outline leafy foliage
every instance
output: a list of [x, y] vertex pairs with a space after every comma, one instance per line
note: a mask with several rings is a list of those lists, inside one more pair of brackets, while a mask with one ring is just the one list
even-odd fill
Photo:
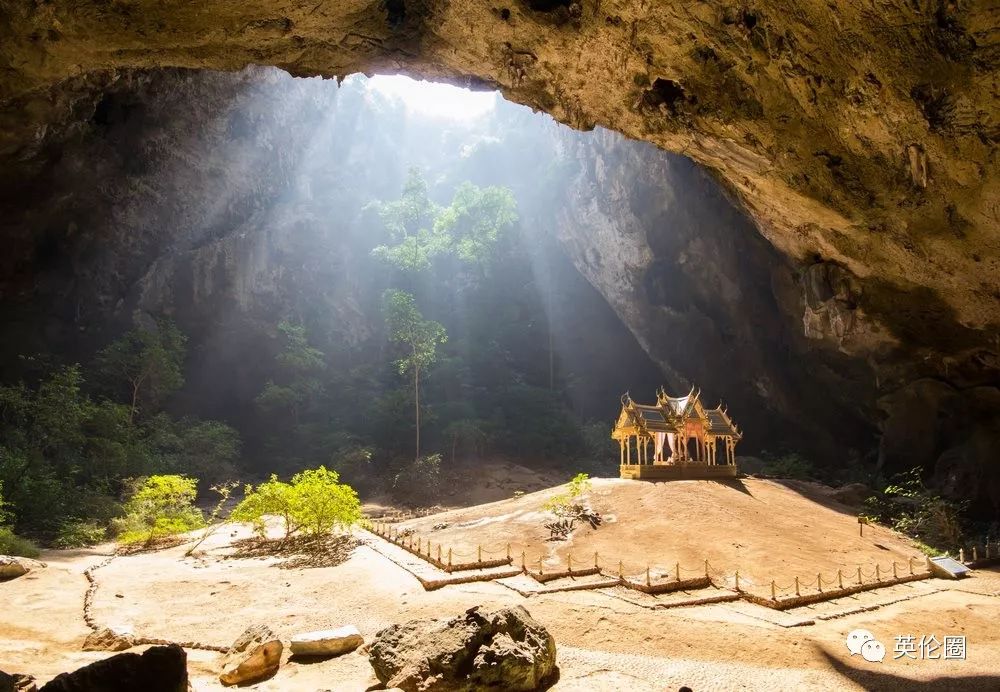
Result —
[[134, 488], [124, 506], [125, 516], [113, 522], [118, 534], [118, 541], [123, 544], [144, 543], [148, 546], [154, 539], [171, 536], [201, 528], [205, 523], [202, 514], [194, 505], [197, 494], [197, 480], [178, 475], [154, 475], [134, 481]]
[[107, 390], [113, 393], [123, 392], [130, 402], [129, 423], [141, 412], [144, 405], [152, 406], [160, 403], [166, 396], [175, 391], [184, 383], [182, 368], [187, 337], [168, 319], [159, 319], [155, 329], [138, 328], [131, 330], [102, 350], [98, 356], [96, 365], [99, 376], [104, 382]]
[[880, 494], [870, 497], [866, 502], [866, 515], [871, 519], [890, 526], [917, 539], [922, 543], [934, 549], [950, 550], [961, 544], [963, 533], [961, 518], [962, 504], [947, 499], [925, 485], [920, 467], [896, 476], [895, 482], [886, 486]]
[[415, 459], [420, 460], [420, 373], [434, 363], [437, 355], [437, 347], [447, 341], [447, 336], [444, 328], [440, 323], [425, 319], [420, 312], [412, 294], [389, 288], [383, 295], [383, 309], [391, 340], [406, 347], [406, 355], [395, 362], [401, 376], [412, 372], [413, 379], [416, 431]]
[[559, 516], [566, 514], [567, 510], [573, 506], [578, 498], [582, 495], [589, 492], [591, 488], [591, 482], [587, 473], [578, 473], [568, 482], [566, 492], [557, 494], [548, 500], [544, 505], [544, 509], [552, 512]]
[[230, 521], [251, 523], [259, 536], [266, 537], [266, 516], [277, 516], [283, 518], [286, 538], [299, 531], [314, 536], [326, 533], [335, 527], [348, 528], [361, 520], [360, 504], [356, 492], [349, 486], [339, 482], [339, 474], [322, 466], [316, 469], [303, 471], [295, 475], [289, 483], [279, 481], [275, 475], [255, 488], [246, 486], [244, 499], [239, 503], [230, 515]]
[[419, 502], [433, 501], [438, 498], [441, 488], [441, 464], [442, 458], [440, 454], [430, 454], [408, 462], [394, 475], [392, 483], [393, 494], [404, 501]]
[[107, 534], [106, 527], [95, 521], [75, 519], [70, 519], [63, 523], [59, 528], [57, 536], [53, 543], [54, 547], [63, 549], [85, 547], [95, 545], [104, 541]]
[[0, 554], [7, 555], [31, 558], [35, 558], [39, 556], [39, 551], [36, 545], [29, 540], [15, 535], [10, 527], [4, 526], [0, 526]]

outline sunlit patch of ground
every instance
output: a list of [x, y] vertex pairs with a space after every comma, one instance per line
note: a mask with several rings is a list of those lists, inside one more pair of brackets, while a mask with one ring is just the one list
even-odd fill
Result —
[[[454, 616], [473, 606], [523, 605], [556, 636], [561, 675], [555, 691], [670, 690], [686, 685], [696, 690], [824, 690], [997, 689], [1000, 684], [1000, 639], [994, 622], [1000, 609], [1000, 570], [980, 570], [966, 580], [921, 582], [907, 597], [905, 584], [882, 596], [879, 591], [858, 594], [843, 601], [843, 606], [859, 612], [824, 621], [829, 608], [800, 609], [786, 618], [744, 601], [658, 610], [593, 590], [525, 596], [491, 582], [451, 586], [427, 593], [409, 573], [371, 548], [345, 537], [329, 539], [336, 564], [274, 570], [294, 555], [278, 554], [254, 539], [249, 526], [235, 526], [216, 531], [190, 558], [184, 555], [190, 544], [117, 558], [95, 574], [99, 584], [92, 612], [99, 623], [130, 625], [142, 636], [228, 645], [250, 624], [265, 622], [286, 639], [299, 632], [354, 624], [369, 642], [380, 628], [406, 619]], [[87, 631], [82, 619], [85, 568], [105, 560], [113, 545], [90, 550], [45, 551], [46, 568], [0, 585], [0, 670], [33, 673], [42, 681], [108, 655], [80, 650]], [[285, 661], [277, 676], [249, 690], [330, 690], [360, 692], [377, 683], [363, 650], [320, 662]], [[894, 637], [903, 635], [965, 636], [968, 643], [967, 660], [893, 660]], [[844, 643], [848, 631], [867, 628], [887, 645], [887, 660], [874, 665], [849, 654]], [[189, 665], [195, 690], [218, 690], [218, 653], [189, 651]], [[787, 627], [782, 622], [810, 619], [815, 624]], [[448, 522], [440, 516], [425, 519], [433, 525]], [[376, 540], [359, 531], [357, 540]], [[751, 494], [766, 495], [750, 483]]]

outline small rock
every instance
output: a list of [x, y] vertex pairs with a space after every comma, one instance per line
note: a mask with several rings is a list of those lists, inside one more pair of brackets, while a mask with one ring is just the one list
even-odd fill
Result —
[[233, 644], [223, 660], [220, 681], [225, 685], [239, 685], [258, 681], [274, 675], [278, 670], [283, 649], [283, 645], [271, 629], [265, 625], [256, 625], [247, 629]]
[[112, 627], [105, 627], [90, 633], [85, 640], [83, 646], [83, 651], [123, 651], [134, 646], [135, 635], [133, 629], [122, 626], [114, 626]]
[[32, 676], [24, 674], [7, 674], [0, 670], [0, 692], [37, 692], [35, 680]]
[[186, 655], [183, 649], [176, 645], [151, 647], [141, 654], [132, 652], [122, 653], [80, 668], [70, 673], [62, 673], [41, 688], [39, 692], [79, 692], [83, 691], [118, 692], [188, 692], [188, 678], [186, 666]]
[[315, 631], [293, 636], [290, 643], [290, 649], [293, 655], [312, 656], [335, 656], [350, 652], [362, 645], [364, 641], [358, 629], [352, 625], [332, 630]]
[[0, 581], [12, 579], [19, 577], [30, 571], [31, 566], [29, 561], [18, 557], [0, 555]]

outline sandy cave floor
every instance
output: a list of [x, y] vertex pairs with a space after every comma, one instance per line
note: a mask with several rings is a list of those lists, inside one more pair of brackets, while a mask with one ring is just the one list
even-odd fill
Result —
[[[475, 605], [523, 604], [557, 638], [560, 678], [554, 690], [670, 690], [686, 684], [696, 690], [771, 689], [911, 689], [918, 680], [938, 689], [997, 689], [1000, 672], [1000, 637], [994, 623], [1000, 607], [1000, 571], [982, 571], [962, 582], [933, 581], [936, 591], [872, 611], [789, 629], [760, 618], [754, 607], [744, 602], [652, 611], [597, 592], [574, 592], [524, 597], [496, 583], [474, 583], [425, 592], [413, 576], [365, 544], [335, 568], [279, 569], [274, 559], [227, 559], [233, 540], [250, 534], [242, 528], [217, 532], [197, 558], [184, 558], [184, 546], [119, 558], [96, 573], [99, 585], [93, 613], [100, 624], [130, 624], [141, 636], [227, 645], [250, 623], [265, 622], [285, 637], [300, 631], [355, 624], [368, 640], [383, 626], [410, 618], [450, 616]], [[34, 673], [41, 681], [108, 655], [80, 651], [87, 630], [83, 622], [84, 569], [103, 560], [102, 550], [48, 551], [43, 557], [49, 567], [0, 585], [0, 670]], [[259, 690], [365, 690], [378, 684], [363, 652], [315, 663], [285, 662], [276, 677], [248, 688]], [[902, 634], [967, 635], [968, 653], [966, 661], [892, 660], [892, 637]], [[847, 631], [864, 626], [885, 642], [890, 656], [876, 665], [849, 656], [843, 641]], [[216, 679], [219, 654], [190, 650], [189, 668], [195, 690], [223, 689]], [[859, 603], [878, 598], [871, 593], [855, 596]], [[362, 533], [363, 540], [380, 540]]]

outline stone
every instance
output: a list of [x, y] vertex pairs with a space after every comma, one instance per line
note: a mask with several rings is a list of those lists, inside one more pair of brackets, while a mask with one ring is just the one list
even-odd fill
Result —
[[90, 633], [86, 638], [83, 645], [83, 651], [122, 651], [135, 646], [135, 635], [133, 629], [123, 626], [104, 627]]
[[233, 644], [223, 660], [220, 681], [225, 685], [240, 685], [259, 681], [274, 675], [278, 670], [283, 649], [282, 643], [270, 628], [262, 624], [249, 627]]
[[0, 671], [0, 692], [37, 692], [35, 680], [32, 676], [24, 674], [10, 674]]
[[29, 571], [28, 563], [20, 558], [9, 556], [0, 556], [0, 581], [10, 580], [21, 576], [25, 574]]
[[188, 680], [185, 651], [176, 645], [152, 647], [140, 654], [132, 652], [118, 654], [78, 669], [70, 673], [62, 673], [41, 688], [40, 692], [133, 692], [137, 690], [144, 692], [188, 692]]
[[520, 605], [492, 610], [477, 606], [450, 620], [415, 620], [380, 630], [368, 648], [370, 662], [379, 681], [387, 687], [397, 687], [407, 692], [470, 692], [483, 689], [500, 689], [512, 691], [536, 690], [554, 677], [556, 670], [556, 646], [552, 635]]
[[364, 640], [357, 628], [351, 624], [337, 629], [309, 632], [293, 636], [290, 642], [290, 650], [293, 655], [310, 656], [335, 656], [353, 651], [363, 644]]

